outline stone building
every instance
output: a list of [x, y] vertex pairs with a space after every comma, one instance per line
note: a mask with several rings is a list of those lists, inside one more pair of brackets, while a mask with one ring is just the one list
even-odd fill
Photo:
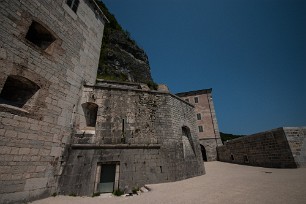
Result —
[[169, 93], [161, 91], [151, 91], [143, 84], [121, 84], [101, 82], [95, 83], [104, 26], [107, 20], [93, 0], [33, 0], [29, 1], [17, 0], [2, 0], [0, 4], [0, 172], [0, 203], [20, 203], [49, 196], [54, 193], [89, 195], [110, 185], [114, 188], [130, 188], [147, 183], [173, 181], [203, 174], [204, 168], [200, 158], [200, 150], [192, 114], [193, 106]]
[[197, 130], [201, 148], [203, 160], [206, 161], [213, 161], [217, 160], [217, 152], [216, 147], [223, 145], [221, 140], [215, 111], [212, 96], [212, 89], [204, 89], [202, 90], [193, 91], [187, 92], [177, 93], [176, 95], [195, 106], [195, 119], [196, 117]]
[[222, 146], [218, 147], [218, 154], [220, 161], [229, 162], [233, 163], [274, 168], [289, 168], [306, 167], [306, 127], [284, 127], [282, 128], [274, 129], [269, 131], [263, 132], [248, 136], [241, 137], [227, 142]]
[[[204, 174], [204, 170], [199, 143], [197, 137], [194, 114], [194, 107], [190, 104], [166, 91], [152, 91], [144, 84], [98, 81], [96, 85], [84, 87], [83, 95], [77, 108], [75, 124], [75, 134], [73, 138], [71, 148], [67, 154], [67, 163], [60, 181], [60, 187], [61, 193], [74, 193], [78, 195], [92, 195], [93, 191], [102, 192], [111, 192], [115, 189], [130, 190], [140, 187], [147, 183], [154, 183], [175, 181]], [[108, 181], [103, 179], [108, 175], [112, 175]]]

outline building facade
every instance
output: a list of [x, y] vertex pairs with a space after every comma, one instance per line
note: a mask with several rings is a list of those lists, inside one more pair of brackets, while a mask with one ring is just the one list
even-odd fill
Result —
[[22, 203], [49, 196], [54, 193], [88, 195], [109, 187], [125, 189], [148, 183], [173, 181], [203, 174], [204, 168], [201, 162], [199, 144], [192, 114], [193, 106], [167, 92], [159, 91], [150, 91], [145, 85], [118, 84], [102, 82], [96, 83], [96, 77], [104, 26], [107, 20], [93, 0], [33, 0], [29, 1], [11, 0], [2, 0], [0, 6], [0, 163], [0, 203]]
[[[145, 84], [123, 83], [104, 81], [99, 81], [95, 86], [85, 86], [75, 119], [75, 131], [71, 148], [64, 157], [66, 162], [60, 183], [60, 194], [67, 194], [86, 195], [91, 196], [93, 192], [111, 192], [116, 189], [120, 189], [129, 192], [146, 184], [175, 181], [204, 174], [204, 170], [199, 143], [196, 130], [193, 106], [181, 99], [165, 91], [151, 91]], [[104, 180], [104, 175], [111, 174], [111, 180]]]
[[220, 161], [247, 165], [258, 166], [273, 168], [289, 168], [306, 167], [306, 127], [283, 127], [247, 136], [242, 137], [232, 140], [228, 141], [222, 146], [218, 147], [218, 153]]
[[222, 142], [220, 136], [215, 110], [212, 97], [212, 89], [204, 89], [202, 90], [193, 91], [187, 92], [177, 93], [176, 95], [195, 106], [195, 115], [197, 127], [197, 132], [201, 146], [202, 155], [204, 161], [213, 161], [217, 160], [217, 149], [216, 151], [217, 146], [221, 146]]

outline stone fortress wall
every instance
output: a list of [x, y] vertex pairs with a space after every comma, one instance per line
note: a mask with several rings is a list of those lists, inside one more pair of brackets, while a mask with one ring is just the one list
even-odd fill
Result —
[[[109, 83], [104, 81], [92, 86], [85, 86], [82, 99], [78, 109], [79, 115], [76, 120], [76, 132], [60, 185], [61, 192], [66, 194], [89, 195], [98, 190], [94, 183], [100, 183], [95, 175], [100, 175], [103, 164], [116, 164], [118, 169], [116, 176], [116, 188], [127, 190], [143, 186], [143, 184], [175, 181], [204, 174], [204, 169], [196, 131], [193, 106], [168, 92], [150, 91], [138, 84], [118, 83]], [[89, 127], [82, 121], [86, 115], [86, 108], [88, 103], [98, 105], [95, 128]], [[76, 184], [74, 180], [80, 180]]]
[[19, 0], [2, 0], [0, 6], [0, 163], [0, 203], [21, 203], [49, 196], [54, 193], [90, 195], [98, 190], [103, 169], [108, 164], [112, 164], [116, 167], [115, 188], [130, 188], [149, 183], [173, 181], [203, 174], [204, 168], [200, 158], [199, 143], [194, 125], [193, 106], [164, 91], [150, 91], [146, 85], [103, 82], [95, 83], [104, 25], [107, 20], [92, 0], [79, 0], [77, 6], [68, 4], [66, 0], [23, 1]]
[[65, 148], [70, 142], [73, 112], [78, 103], [79, 99], [82, 95], [83, 83], [94, 84], [96, 75], [105, 19], [90, 0], [81, 0], [76, 13], [68, 6], [64, 0], [33, 0], [29, 1], [13, 0], [2, 0], [0, 4], [0, 132], [0, 203], [25, 202], [42, 197], [49, 196], [56, 191], [58, 179], [61, 173], [62, 154]]
[[306, 127], [295, 127], [291, 128], [287, 127], [284, 127], [248, 136], [246, 136], [226, 142], [223, 146], [218, 147], [218, 154], [220, 161], [249, 165], [255, 166], [259, 166], [273, 168], [288, 168], [305, 167], [306, 159]]

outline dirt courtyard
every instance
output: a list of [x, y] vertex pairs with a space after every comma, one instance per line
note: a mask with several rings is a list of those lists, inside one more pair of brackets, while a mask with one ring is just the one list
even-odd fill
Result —
[[266, 203], [289, 204], [299, 204], [306, 203], [306, 168], [292, 169], [275, 169], [247, 166], [218, 162], [205, 162], [206, 175], [176, 182], [159, 184], [147, 185], [152, 191], [135, 196], [129, 197], [109, 197], [105, 196], [90, 198], [92, 197], [79, 197], [61, 196], [53, 197], [33, 202], [33, 204], [94, 204], [98, 203], [113, 204], [121, 203], [132, 204], [170, 204], [168, 203], [178, 204], [219, 203], [233, 204], [236, 203], [257, 203], [262, 204]]

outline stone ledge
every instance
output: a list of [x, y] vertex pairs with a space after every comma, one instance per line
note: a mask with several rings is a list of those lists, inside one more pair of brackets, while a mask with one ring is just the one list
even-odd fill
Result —
[[160, 149], [161, 147], [161, 145], [159, 144], [105, 144], [101, 145], [85, 144], [72, 144], [71, 147], [73, 149]]
[[[142, 92], [154, 94], [160, 94], [167, 95], [180, 101], [188, 105], [189, 106], [194, 108], [194, 105], [193, 105], [181, 98], [176, 95], [173, 94], [167, 91], [164, 91], [148, 90], [139, 89], [127, 87], [115, 87], [111, 85], [99, 84], [98, 83], [94, 85], [89, 85], [85, 84], [84, 87], [86, 87], [95, 89], [99, 89], [116, 90], [129, 91]], [[125, 83], [128, 84], [135, 84], [133, 83]], [[113, 81], [112, 81], [112, 83], [117, 83]], [[107, 81], [102, 81], [105, 82], [107, 83]], [[124, 82], [119, 82], [122, 83]], [[102, 82], [101, 80], [100, 82]]]

